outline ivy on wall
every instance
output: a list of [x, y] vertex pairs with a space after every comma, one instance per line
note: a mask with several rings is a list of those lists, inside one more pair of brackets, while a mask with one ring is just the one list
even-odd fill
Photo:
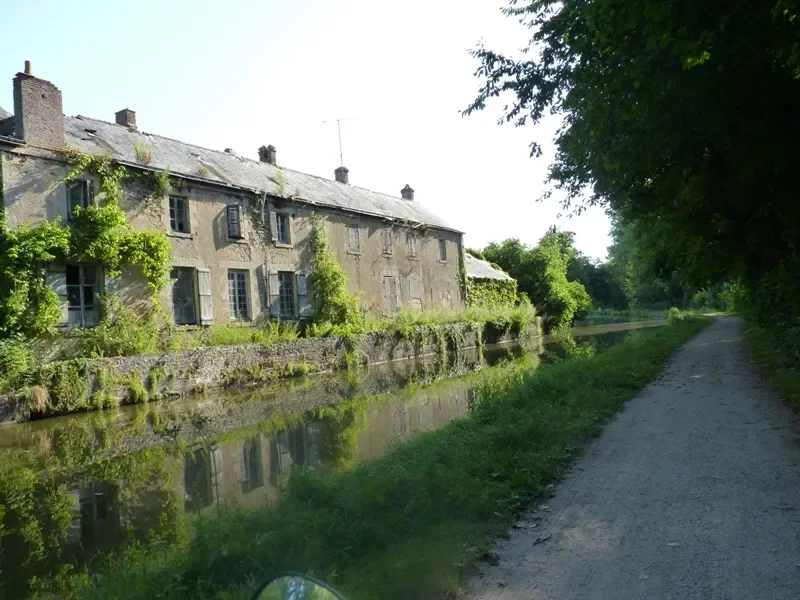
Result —
[[505, 280], [470, 280], [469, 287], [469, 291], [470, 305], [488, 308], [503, 307], [512, 307], [516, 305], [518, 299], [517, 292], [517, 282], [513, 279], [507, 279]]
[[[124, 211], [119, 206], [123, 181], [130, 176], [124, 167], [114, 165], [110, 156], [89, 155], [72, 148], [63, 148], [62, 155], [73, 166], [63, 181], [68, 184], [88, 171], [99, 179], [101, 192], [93, 205], [75, 209], [75, 218], [68, 227], [57, 220], [43, 222], [35, 226], [21, 225], [13, 231], [8, 229], [4, 213], [0, 227], [0, 337], [35, 337], [49, 332], [63, 318], [59, 298], [47, 284], [44, 265], [54, 261], [85, 261], [105, 266], [111, 275], [116, 275], [124, 265], [138, 265], [147, 280], [150, 291], [154, 294], [167, 283], [172, 249], [164, 232], [154, 231], [134, 231], [127, 222]], [[0, 163], [0, 190], [4, 189], [2, 182], [2, 163]]]

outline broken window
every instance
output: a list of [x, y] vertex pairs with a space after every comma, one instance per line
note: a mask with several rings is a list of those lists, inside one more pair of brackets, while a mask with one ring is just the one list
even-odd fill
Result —
[[360, 253], [360, 243], [359, 228], [356, 226], [348, 226], [348, 252], [351, 253], [356, 254]]
[[287, 244], [291, 243], [289, 214], [283, 213], [277, 213], [276, 216], [277, 240], [278, 243]]
[[439, 261], [447, 261], [447, 249], [446, 240], [442, 239], [439, 239]]
[[382, 249], [383, 254], [388, 255], [392, 255], [393, 251], [392, 240], [392, 230], [386, 230], [382, 232], [383, 251]]
[[243, 321], [249, 319], [249, 315], [247, 281], [247, 272], [239, 270], [228, 270], [228, 277], [229, 305], [229, 312], [231, 320], [236, 320]]
[[98, 269], [92, 266], [74, 265], [66, 265], [66, 285], [68, 308], [68, 326], [73, 327], [92, 327], [98, 324], [99, 318], [99, 309], [97, 301], [98, 291]]
[[93, 189], [92, 182], [88, 181], [77, 181], [68, 186], [68, 219], [73, 220], [76, 215], [76, 208], [86, 208], [93, 203]]
[[294, 305], [294, 273], [290, 272], [278, 272], [279, 296], [279, 313], [282, 318], [292, 318], [295, 316]]
[[172, 231], [180, 233], [189, 233], [188, 202], [184, 197], [169, 197], [169, 207], [170, 227]]
[[242, 239], [241, 212], [241, 206], [237, 205], [227, 205], [227, 227], [228, 237], [232, 239]]
[[195, 285], [195, 269], [179, 267], [172, 269], [170, 276], [172, 282], [172, 295], [174, 320], [176, 324], [183, 325], [196, 324]]

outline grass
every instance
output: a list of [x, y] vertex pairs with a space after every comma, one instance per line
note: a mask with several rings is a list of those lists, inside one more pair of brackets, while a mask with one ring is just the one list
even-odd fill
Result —
[[689, 316], [681, 321], [634, 335], [604, 353], [546, 364], [534, 372], [521, 369], [502, 369], [477, 387], [470, 416], [396, 446], [379, 459], [328, 476], [308, 470], [297, 470], [283, 490], [279, 506], [243, 509], [221, 507], [212, 516], [198, 521], [194, 538], [177, 547], [162, 545], [136, 548], [110, 558], [105, 568], [89, 577], [77, 575], [63, 580], [56, 596], [85, 599], [194, 598], [247, 599], [257, 583], [282, 570], [309, 572], [327, 580], [353, 600], [373, 598], [426, 600], [459, 593], [463, 578], [487, 547], [492, 535], [504, 531], [514, 517], [543, 494], [547, 483], [558, 479], [579, 449], [631, 398], [659, 372], [667, 356], [708, 321]]
[[751, 322], [747, 326], [745, 332], [745, 339], [757, 366], [766, 376], [773, 387], [779, 395], [791, 405], [794, 410], [800, 411], [800, 327], [796, 326], [781, 330], [776, 328], [768, 327]]

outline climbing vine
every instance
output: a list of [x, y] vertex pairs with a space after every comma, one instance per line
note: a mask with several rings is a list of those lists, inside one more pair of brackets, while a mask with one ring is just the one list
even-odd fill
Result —
[[469, 301], [471, 306], [475, 306], [488, 308], [507, 307], [512, 307], [516, 305], [517, 301], [517, 282], [513, 279], [507, 279], [505, 280], [473, 280], [469, 282]]
[[312, 215], [312, 229], [310, 237], [314, 268], [309, 278], [315, 302], [317, 324], [332, 325], [331, 333], [339, 335], [363, 333], [366, 329], [366, 321], [360, 309], [358, 295], [347, 292], [347, 276], [328, 246], [324, 225], [324, 219], [317, 215]]
[[149, 231], [134, 231], [128, 223], [124, 212], [119, 206], [123, 181], [129, 176], [125, 168], [114, 164], [110, 156], [85, 154], [73, 148], [63, 148], [62, 155], [73, 166], [64, 179], [65, 184], [72, 183], [86, 171], [95, 175], [100, 182], [100, 192], [95, 203], [85, 208], [77, 207], [70, 226], [63, 225], [59, 219], [43, 222], [35, 226], [21, 225], [12, 231], [7, 228], [4, 217], [0, 231], [0, 337], [35, 337], [50, 331], [62, 318], [59, 298], [50, 287], [46, 279], [44, 265], [58, 260], [89, 261], [105, 266], [112, 275], [118, 274], [124, 264], [138, 265], [147, 279], [150, 290], [154, 293], [166, 284], [171, 256], [171, 247], [164, 233]]

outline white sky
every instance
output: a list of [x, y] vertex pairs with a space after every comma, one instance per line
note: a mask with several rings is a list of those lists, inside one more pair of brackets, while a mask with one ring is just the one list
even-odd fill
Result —
[[[525, 44], [529, 31], [500, 13], [503, 0], [413, 0], [391, 3], [362, 0], [229, 0], [224, 3], [195, 0], [140, 0], [131, 4], [83, 0], [66, 13], [57, 0], [3, 0], [5, 14], [12, 14], [15, 26], [4, 31], [4, 52], [0, 59], [0, 72], [7, 84], [0, 89], [0, 106], [12, 110], [11, 77], [31, 58], [35, 75], [53, 81], [63, 91], [65, 112], [114, 121], [114, 112], [126, 106], [137, 111], [137, 123], [142, 130], [217, 149], [234, 148], [239, 154], [256, 158], [259, 145], [274, 143], [281, 166], [332, 178], [339, 156], [335, 123], [323, 125], [324, 119], [353, 118], [342, 123], [345, 165], [350, 169], [350, 183], [395, 195], [408, 182], [416, 191], [416, 199], [466, 233], [466, 246], [481, 247], [489, 242], [515, 236], [534, 244], [552, 223], [576, 232], [577, 246], [590, 256], [604, 258], [609, 241], [609, 221], [599, 208], [575, 218], [558, 220], [558, 201], [535, 202], [545, 189], [544, 179], [553, 151], [551, 141], [557, 122], [522, 129], [496, 125], [503, 103], [492, 105], [481, 114], [461, 118], [460, 112], [474, 97], [480, 82], [472, 76], [478, 64], [467, 52], [482, 38], [491, 47], [512, 52]], [[545, 157], [530, 159], [528, 144], [536, 138], [545, 146]]]

